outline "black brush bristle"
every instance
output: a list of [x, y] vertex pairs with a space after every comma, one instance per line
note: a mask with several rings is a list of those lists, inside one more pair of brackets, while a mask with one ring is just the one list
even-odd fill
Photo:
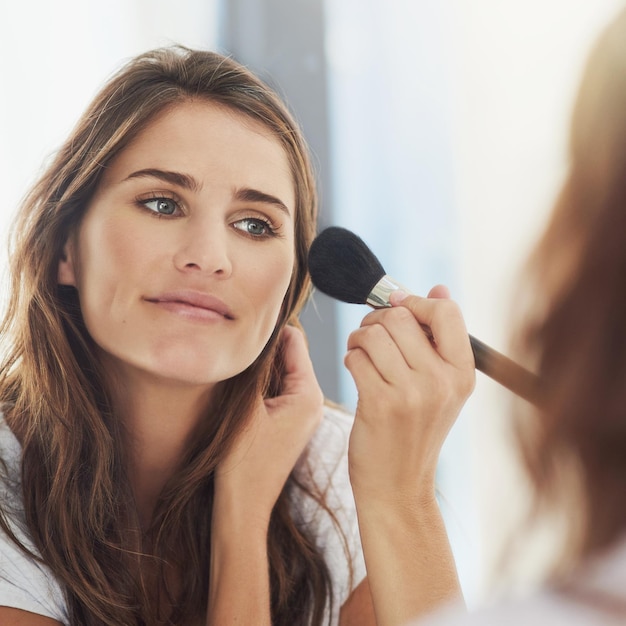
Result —
[[349, 230], [339, 227], [329, 227], [322, 231], [312, 243], [308, 256], [308, 266], [312, 281], [318, 290], [334, 298], [347, 303], [365, 304], [372, 289], [385, 274], [383, 267], [364, 241]]

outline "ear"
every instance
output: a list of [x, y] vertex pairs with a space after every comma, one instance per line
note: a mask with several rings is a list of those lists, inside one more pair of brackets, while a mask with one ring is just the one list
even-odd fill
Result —
[[64, 246], [58, 265], [58, 276], [57, 280], [59, 285], [67, 285], [76, 287], [76, 276], [74, 264], [75, 251], [72, 239], [68, 237], [68, 240]]

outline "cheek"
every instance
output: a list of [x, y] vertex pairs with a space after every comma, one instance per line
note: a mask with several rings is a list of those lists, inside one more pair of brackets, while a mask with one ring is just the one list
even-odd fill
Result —
[[[79, 240], [77, 283], [84, 318], [88, 326], [95, 324], [99, 326], [112, 315], [116, 319], [125, 315], [124, 305], [132, 296], [133, 277], [139, 272], [145, 271], [146, 264], [150, 263], [150, 250], [139, 234], [130, 228], [121, 228], [113, 220], [101, 219], [87, 220]], [[90, 332], [97, 334], [97, 329], [91, 327]]]
[[290, 284], [293, 270], [294, 254], [288, 254], [280, 257], [265, 265], [262, 271], [258, 271], [254, 281], [254, 305], [258, 315], [265, 327], [264, 334], [270, 335], [278, 320], [284, 298]]
[[282, 263], [276, 265], [269, 281], [272, 297], [276, 304], [276, 315], [278, 315], [283, 301], [290, 284], [293, 272], [294, 257], [290, 254], [289, 258]]

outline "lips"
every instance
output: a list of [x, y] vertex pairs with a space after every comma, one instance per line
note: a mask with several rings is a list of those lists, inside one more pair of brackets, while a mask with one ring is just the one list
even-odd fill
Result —
[[172, 311], [199, 317], [204, 318], [220, 316], [228, 320], [234, 320], [235, 318], [231, 310], [224, 302], [217, 298], [208, 294], [191, 290], [177, 290], [145, 298], [146, 301], [150, 302]]

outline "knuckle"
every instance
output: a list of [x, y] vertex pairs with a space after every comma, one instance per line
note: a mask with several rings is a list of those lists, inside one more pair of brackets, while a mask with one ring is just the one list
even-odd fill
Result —
[[379, 322], [369, 325], [363, 329], [364, 336], [369, 337], [376, 337], [380, 335], [383, 329], [383, 327]]
[[415, 317], [411, 310], [405, 307], [395, 307], [393, 310], [393, 319], [394, 319], [401, 323], [411, 322], [415, 322]]
[[378, 318], [384, 313], [384, 310], [379, 309], [375, 309], [364, 316], [361, 322], [361, 327], [367, 326], [367, 325], [375, 323]]
[[358, 347], [354, 347], [348, 351], [344, 357], [344, 364], [349, 371], [353, 371], [358, 365], [361, 361], [363, 357], [363, 353], [362, 349]]
[[356, 348], [352, 349], [350, 349], [344, 356], [343, 362], [345, 366], [349, 369], [351, 369], [351, 364], [354, 363]]
[[361, 331], [361, 335], [364, 343], [369, 344], [380, 341], [386, 334], [386, 331], [383, 326], [379, 323], [374, 323], [362, 328]]

